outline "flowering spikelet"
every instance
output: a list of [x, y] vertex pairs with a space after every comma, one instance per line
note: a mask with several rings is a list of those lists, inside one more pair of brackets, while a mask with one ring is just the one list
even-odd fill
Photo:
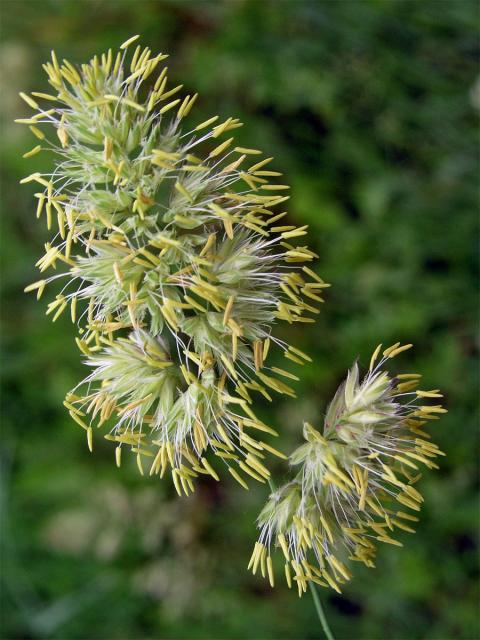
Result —
[[[78, 67], [52, 53], [52, 61], [44, 65], [53, 93], [20, 94], [36, 114], [17, 121], [28, 125], [39, 142], [26, 156], [48, 149], [58, 158], [51, 174], [34, 173], [21, 181], [39, 183], [37, 217], [43, 216], [54, 235], [37, 264], [41, 272], [66, 265], [67, 271], [40, 280], [25, 289], [41, 296], [47, 283], [63, 277], [69, 282], [47, 308], [54, 321], [70, 306], [72, 321], [78, 324], [77, 344], [92, 371], [64, 400], [73, 420], [86, 429], [89, 448], [93, 447], [93, 425], [105, 428], [106, 438], [117, 443], [116, 459], [119, 466], [124, 446], [135, 452], [140, 471], [163, 475], [169, 468], [178, 493], [192, 491], [192, 479], [201, 472], [219, 478], [205, 455], [212, 451], [244, 487], [246, 476], [264, 482], [270, 474], [261, 461], [267, 452], [283, 456], [251, 433], [277, 434], [257, 418], [251, 408], [253, 391], [271, 399], [271, 391], [295, 396], [283, 379], [296, 377], [282, 369], [265, 365], [271, 342], [283, 350], [285, 357], [301, 365], [309, 357], [270, 334], [276, 321], [312, 323], [325, 283], [302, 262], [310, 262], [316, 255], [300, 242], [307, 228], [278, 224], [286, 213], [272, 210], [288, 199], [286, 185], [270, 182], [282, 174], [266, 168], [272, 158], [260, 159], [261, 151], [236, 146], [231, 132], [242, 125], [237, 119], [213, 117], [197, 125], [183, 126], [198, 94], [180, 97], [181, 86], [167, 87], [167, 67], [160, 70], [165, 54], [153, 56], [148, 48], [131, 47], [137, 36], [124, 43], [116, 55], [110, 51]], [[58, 141], [48, 140], [40, 127], [43, 123], [53, 125]], [[52, 109], [40, 106], [37, 102], [53, 103]]]
[[306, 422], [304, 426], [305, 443], [295, 450], [289, 459], [291, 466], [300, 469], [292, 480], [271, 494], [258, 519], [260, 535], [253, 552], [249, 566], [255, 574], [259, 566], [263, 576], [268, 576], [273, 587], [274, 579], [270, 550], [273, 545], [281, 548], [284, 557], [286, 581], [290, 587], [295, 580], [300, 596], [304, 592], [308, 581], [340, 591], [339, 584], [349, 580], [352, 574], [346, 564], [347, 559], [361, 562], [373, 568], [377, 541], [402, 546], [394, 537], [395, 529], [414, 533], [412, 526], [418, 519], [405, 510], [419, 511], [424, 498], [414, 486], [421, 476], [420, 467], [439, 468], [431, 459], [443, 454], [422, 428], [428, 420], [433, 420], [446, 411], [440, 404], [424, 404], [442, 397], [438, 390], [425, 391], [417, 390], [420, 376], [416, 374], [404, 374], [392, 377], [382, 368], [385, 362], [412, 346], [398, 343], [383, 351], [382, 359], [374, 366], [382, 345], [373, 353], [368, 374], [360, 381], [357, 363], [349, 372], [347, 378], [337, 391], [328, 409], [321, 433]]

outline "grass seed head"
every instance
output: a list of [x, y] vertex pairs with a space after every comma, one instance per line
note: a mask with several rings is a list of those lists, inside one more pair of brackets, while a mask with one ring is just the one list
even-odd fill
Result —
[[72, 418], [88, 432], [88, 445], [92, 449], [92, 426], [100, 426], [105, 437], [116, 443], [116, 462], [120, 465], [122, 447], [134, 451], [139, 470], [162, 476], [168, 469], [179, 494], [191, 491], [193, 478], [200, 474], [218, 475], [205, 456], [214, 453], [244, 487], [248, 475], [264, 483], [269, 473], [261, 461], [273, 448], [257, 440], [254, 433], [274, 431], [259, 421], [251, 407], [253, 393], [269, 398], [273, 392], [294, 396], [294, 392], [265, 361], [270, 344], [281, 349], [287, 358], [301, 364], [309, 357], [275, 337], [272, 332], [277, 322], [313, 322], [319, 290], [327, 285], [302, 263], [311, 261], [316, 255], [298, 241], [307, 229], [274, 226], [282, 216], [277, 208], [288, 199], [287, 186], [274, 184], [279, 172], [264, 170], [271, 158], [260, 159], [261, 151], [234, 145], [234, 130], [243, 125], [237, 119], [213, 117], [199, 123], [189, 123], [196, 95], [181, 96], [182, 85], [169, 85], [163, 54], [154, 55], [133, 37], [123, 43], [117, 53], [111, 50], [79, 66], [53, 56], [44, 66], [52, 92], [21, 96], [35, 115], [21, 120], [41, 142], [25, 155], [29, 157], [46, 149], [56, 158], [50, 174], [33, 173], [22, 181], [39, 183], [37, 216], [43, 216], [53, 236], [37, 264], [41, 271], [58, 270], [27, 289], [41, 293], [55, 279], [64, 277], [67, 284], [47, 309], [55, 321], [69, 305], [79, 332], [76, 342], [92, 372], [65, 399]]
[[415, 486], [424, 469], [438, 468], [433, 460], [444, 453], [431, 441], [424, 424], [445, 412], [437, 400], [442, 397], [437, 389], [424, 391], [418, 389], [420, 375], [412, 374], [391, 376], [384, 367], [388, 360], [406, 349], [398, 344], [383, 351], [383, 356], [375, 367], [379, 349], [373, 356], [369, 372], [360, 380], [359, 366], [355, 363], [329, 405], [322, 429], [318, 430], [308, 423], [304, 425], [304, 442], [289, 456], [293, 479], [271, 494], [258, 519], [260, 533], [250, 568], [257, 570], [256, 558], [269, 558], [272, 547], [282, 550], [287, 583], [296, 582], [300, 596], [304, 592], [309, 581], [340, 591], [341, 585], [352, 577], [347, 561], [358, 561], [373, 568], [378, 542], [402, 546], [395, 536], [398, 531], [414, 532], [412, 526], [418, 519], [414, 514], [420, 511], [424, 498]]

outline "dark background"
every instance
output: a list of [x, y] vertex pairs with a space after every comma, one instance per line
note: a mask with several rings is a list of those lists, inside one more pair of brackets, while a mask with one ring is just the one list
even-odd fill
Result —
[[[18, 186], [20, 177], [49, 165], [49, 158], [20, 159], [33, 144], [28, 129], [11, 123], [28, 112], [17, 92], [48, 89], [41, 67], [53, 47], [60, 56], [79, 63], [139, 32], [145, 45], [170, 53], [170, 76], [201, 95], [194, 114], [198, 122], [214, 114], [239, 116], [246, 124], [238, 133], [239, 144], [264, 148], [292, 186], [291, 221], [310, 226], [309, 243], [321, 256], [316, 268], [332, 286], [318, 323], [307, 329], [281, 329], [295, 344], [316, 356], [297, 385], [298, 398], [260, 407], [260, 413], [279, 428], [284, 450], [298, 444], [304, 418], [320, 425], [326, 403], [355, 356], [365, 363], [378, 342], [412, 341], [416, 346], [394, 365], [424, 374], [426, 388], [442, 387], [450, 413], [433, 426], [436, 440], [448, 454], [438, 472], [426, 474], [421, 483], [427, 501], [417, 535], [402, 537], [406, 548], [382, 547], [375, 570], [359, 568], [341, 597], [322, 590], [322, 599], [337, 639], [479, 639], [477, 580], [476, 404], [478, 387], [474, 333], [478, 170], [476, 113], [480, 105], [478, 53], [478, 3], [467, 0], [433, 1], [221, 1], [217, 2], [70, 0], [2, 0], [0, 59], [2, 70], [2, 231], [3, 340], [2, 638], [231, 640], [236, 639], [314, 639], [322, 636], [308, 593], [301, 601], [283, 585], [273, 590], [245, 570], [256, 534], [254, 520], [268, 492], [260, 485], [245, 492], [226, 477], [220, 484], [204, 482], [193, 497], [177, 501], [169, 483], [139, 477], [134, 466], [113, 467], [113, 450], [106, 445], [90, 456], [83, 435], [60, 406], [65, 392], [84, 375], [67, 316], [53, 324], [43, 314], [46, 304], [22, 293], [24, 286], [38, 278], [33, 266], [48, 235], [34, 216], [33, 185]], [[283, 468], [279, 464], [275, 478], [282, 480]]]

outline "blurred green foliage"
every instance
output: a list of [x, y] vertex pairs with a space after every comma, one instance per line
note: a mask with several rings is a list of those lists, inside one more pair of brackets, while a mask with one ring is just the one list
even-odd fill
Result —
[[426, 386], [443, 388], [450, 413], [435, 426], [436, 439], [448, 455], [438, 472], [422, 479], [426, 505], [418, 531], [403, 548], [382, 549], [375, 571], [360, 569], [342, 597], [321, 592], [330, 622], [338, 639], [479, 639], [477, 579], [476, 406], [478, 384], [474, 336], [478, 160], [475, 145], [475, 110], [479, 108], [477, 5], [476, 1], [276, 0], [199, 2], [127, 0], [2, 0], [2, 284], [3, 288], [2, 561], [2, 637], [77, 639], [310, 639], [323, 637], [310, 598], [299, 599], [282, 585], [274, 591], [244, 571], [255, 536], [254, 520], [267, 494], [261, 485], [246, 493], [229, 481], [203, 483], [193, 498], [177, 501], [170, 486], [139, 477], [135, 468], [114, 469], [112, 448], [99, 446], [92, 457], [87, 451], [84, 436], [61, 408], [62, 395], [84, 374], [66, 317], [53, 324], [43, 316], [42, 306], [21, 292], [24, 286], [37, 278], [33, 267], [47, 235], [34, 217], [33, 188], [18, 186], [20, 177], [49, 164], [49, 159], [20, 159], [31, 142], [23, 128], [11, 123], [26, 111], [17, 91], [47, 88], [40, 65], [52, 49], [78, 63], [138, 32], [151, 48], [171, 53], [170, 75], [201, 95], [196, 112], [199, 121], [215, 112], [241, 117], [240, 144], [267, 149], [293, 187], [289, 216], [297, 225], [310, 224], [310, 243], [320, 256], [318, 271], [333, 285], [317, 326], [294, 336], [294, 343], [316, 356], [297, 387], [298, 398], [260, 407], [267, 419], [279, 427], [284, 450], [298, 442], [303, 418], [319, 424], [328, 399], [355, 356], [364, 363], [377, 342], [412, 341], [416, 347], [397, 364], [424, 373]]

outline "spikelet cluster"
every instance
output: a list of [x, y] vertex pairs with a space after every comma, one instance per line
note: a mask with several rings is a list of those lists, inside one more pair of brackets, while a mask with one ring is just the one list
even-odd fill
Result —
[[[51, 174], [34, 173], [21, 181], [39, 183], [37, 217], [43, 216], [53, 235], [37, 265], [42, 273], [57, 270], [26, 288], [41, 296], [46, 285], [63, 277], [67, 283], [46, 309], [54, 321], [67, 309], [78, 328], [77, 344], [91, 373], [66, 397], [65, 404], [73, 420], [86, 430], [88, 445], [92, 450], [94, 428], [115, 444], [117, 465], [125, 448], [134, 452], [140, 471], [162, 476], [170, 471], [178, 493], [193, 491], [193, 479], [203, 472], [220, 479], [211, 462], [213, 453], [244, 487], [249, 477], [264, 482], [270, 473], [262, 461], [267, 453], [283, 455], [261, 439], [275, 431], [260, 421], [251, 408], [253, 394], [259, 393], [270, 400], [274, 392], [295, 396], [287, 381], [295, 375], [266, 363], [270, 345], [280, 348], [286, 358], [301, 365], [309, 357], [271, 334], [277, 321], [312, 323], [326, 285], [306, 264], [316, 256], [302, 242], [307, 229], [284, 224], [278, 206], [287, 200], [288, 186], [275, 182], [281, 174], [266, 167], [273, 158], [262, 158], [260, 150], [236, 146], [231, 132], [242, 125], [237, 119], [213, 117], [198, 124], [187, 124], [198, 94], [181, 96], [182, 85], [169, 87], [163, 53], [152, 57], [150, 49], [134, 45], [134, 36], [115, 54], [110, 51], [78, 67], [52, 53], [52, 61], [44, 65], [53, 93], [20, 94], [36, 114], [18, 121], [29, 126], [38, 143], [24, 157], [46, 150], [54, 154], [55, 164]], [[46, 135], [44, 124], [54, 128], [56, 138]]]
[[381, 344], [373, 354], [367, 374], [360, 381], [358, 364], [354, 364], [345, 381], [338, 389], [327, 411], [322, 429], [318, 430], [306, 422], [304, 426], [304, 443], [288, 458], [292, 469], [292, 480], [271, 494], [258, 519], [260, 534], [248, 566], [255, 573], [258, 569], [274, 586], [274, 572], [271, 554], [272, 547], [281, 549], [288, 586], [295, 582], [300, 596], [306, 589], [308, 581], [340, 591], [340, 585], [352, 577], [348, 561], [358, 561], [373, 568], [378, 542], [402, 546], [395, 536], [396, 530], [414, 532], [413, 526], [418, 519], [412, 512], [419, 512], [424, 498], [415, 486], [421, 475], [421, 468], [433, 469], [438, 468], [433, 459], [442, 453], [424, 430], [424, 425], [446, 411], [437, 401], [442, 397], [437, 389], [424, 391], [418, 389], [420, 375], [408, 373], [392, 377], [384, 368], [385, 362], [412, 346], [398, 343], [383, 351], [383, 357], [376, 363], [381, 350]]

